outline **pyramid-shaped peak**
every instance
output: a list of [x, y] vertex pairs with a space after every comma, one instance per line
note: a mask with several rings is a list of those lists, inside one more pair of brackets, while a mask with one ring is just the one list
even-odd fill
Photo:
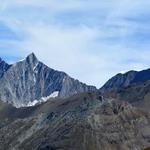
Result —
[[27, 56], [27, 58], [32, 59], [37, 59], [36, 55], [32, 52], [32, 53]]
[[33, 52], [26, 57], [26, 61], [30, 62], [28, 63], [33, 63], [38, 61], [38, 60], [35, 54]]

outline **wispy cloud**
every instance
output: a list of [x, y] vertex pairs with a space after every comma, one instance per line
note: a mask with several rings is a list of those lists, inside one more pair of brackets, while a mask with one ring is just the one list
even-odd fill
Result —
[[149, 8], [150, 2], [146, 0], [133, 0], [132, 2], [129, 0], [117, 0], [113, 1], [107, 0], [103, 1], [95, 0], [54, 0], [45, 1], [47, 0], [4, 0], [6, 1], [0, 0], [1, 4], [0, 9], [0, 54], [2, 57], [7, 56], [8, 61], [15, 61], [18, 59], [23, 57], [32, 51], [36, 53], [38, 57], [48, 65], [53, 68], [64, 71], [86, 83], [96, 85], [99, 87], [109, 78], [119, 72], [133, 69], [140, 70], [149, 67], [150, 63], [149, 57], [150, 53], [150, 22], [149, 20], [150, 12]]

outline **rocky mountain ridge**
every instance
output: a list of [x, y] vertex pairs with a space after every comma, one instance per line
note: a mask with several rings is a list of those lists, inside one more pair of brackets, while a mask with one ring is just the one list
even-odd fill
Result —
[[10, 65], [6, 64], [3, 60], [1, 64], [0, 62], [0, 68], [0, 98], [2, 101], [10, 103], [17, 107], [21, 107], [30, 105], [30, 106], [35, 104], [36, 103], [44, 101], [51, 97], [68, 97], [77, 93], [91, 91], [95, 91], [97, 87], [91, 86], [87, 86], [86, 84], [79, 82], [79, 81], [72, 78], [70, 76], [63, 72], [57, 71], [51, 68], [50, 68], [38, 60], [34, 53], [32, 53], [23, 60], [14, 64]]
[[136, 83], [129, 85], [129, 86], [116, 89], [112, 89], [104, 92], [103, 94], [105, 97], [118, 99], [119, 100], [128, 102], [134, 106], [139, 107], [137, 108], [149, 111], [150, 105], [150, 81], [145, 81], [147, 82], [140, 83]]
[[8, 64], [0, 58], [0, 78], [2, 78], [2, 77], [7, 70], [8, 70], [11, 65]]
[[[27, 149], [34, 150], [142, 150], [150, 145], [150, 134], [149, 130], [150, 124], [150, 116], [148, 112], [145, 112], [138, 109], [125, 102], [116, 100], [103, 98], [99, 93], [89, 93], [84, 93], [75, 95], [71, 97], [63, 99], [55, 98], [57, 99], [52, 99], [43, 104], [32, 107], [15, 109], [15, 114], [12, 119], [10, 108], [4, 106], [0, 110], [0, 119], [3, 123], [0, 127], [0, 150], [29, 150]], [[4, 111], [7, 112], [5, 116], [2, 115]]]
[[129, 86], [129, 85], [139, 83], [143, 83], [150, 80], [150, 69], [146, 69], [148, 70], [136, 71], [130, 71], [124, 74], [120, 73], [113, 77], [105, 83], [101, 89], [100, 90], [104, 92], [105, 91], [113, 89], [117, 89]]

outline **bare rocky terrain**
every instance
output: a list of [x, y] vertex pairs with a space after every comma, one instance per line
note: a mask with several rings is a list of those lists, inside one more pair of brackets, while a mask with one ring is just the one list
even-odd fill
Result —
[[129, 85], [129, 86], [117, 89], [112, 89], [107, 91], [103, 93], [104, 96], [110, 98], [114, 98], [120, 100], [126, 101], [133, 105], [134, 106], [139, 107], [137, 108], [149, 111], [150, 109], [150, 81], [147, 81], [143, 83], [136, 83]]
[[54, 99], [50, 99], [48, 102], [33, 107], [23, 108], [19, 108], [17, 109], [10, 105], [2, 103], [0, 111], [0, 118], [2, 123], [0, 129], [0, 149], [3, 150], [142, 150], [150, 145], [150, 115], [148, 112], [144, 111], [132, 106], [126, 102], [112, 99], [106, 99], [102, 97], [100, 93], [92, 92], [87, 93], [79, 94], [73, 96], [69, 98], [62, 99], [58, 98]]

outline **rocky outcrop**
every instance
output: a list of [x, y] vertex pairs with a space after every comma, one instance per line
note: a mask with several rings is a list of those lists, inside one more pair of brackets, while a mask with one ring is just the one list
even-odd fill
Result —
[[140, 72], [134, 71], [130, 71], [124, 74], [120, 74], [122, 73], [116, 75], [116, 76], [113, 77], [108, 81], [104, 85], [100, 90], [103, 92], [114, 89], [117, 89], [129, 86], [129, 85], [134, 84], [143, 83], [150, 80], [150, 69], [146, 69], [148, 70], [138, 71]]
[[[29, 108], [31, 109], [27, 116], [17, 115], [6, 125], [0, 128], [0, 150], [5, 150], [3, 149], [12, 150], [69, 150], [142, 150], [150, 145], [150, 114], [144, 111], [139, 110], [126, 102], [103, 98], [99, 93], [83, 93], [64, 99], [57, 99], [59, 98], [49, 100], [47, 103], [36, 106]], [[23, 111], [22, 108], [16, 109], [16, 114]], [[9, 115], [4, 117], [10, 118]], [[28, 107], [23, 109], [29, 109]], [[1, 120], [1, 114], [0, 117]]]
[[0, 78], [2, 78], [2, 77], [7, 70], [8, 70], [11, 65], [8, 64], [0, 58]]
[[146, 81], [148, 82], [141, 83], [137, 83], [129, 85], [129, 86], [116, 89], [109, 90], [104, 92], [103, 94], [104, 96], [109, 98], [113, 98], [124, 101], [128, 102], [134, 106], [135, 106], [141, 109], [149, 111], [150, 105], [150, 81]]

